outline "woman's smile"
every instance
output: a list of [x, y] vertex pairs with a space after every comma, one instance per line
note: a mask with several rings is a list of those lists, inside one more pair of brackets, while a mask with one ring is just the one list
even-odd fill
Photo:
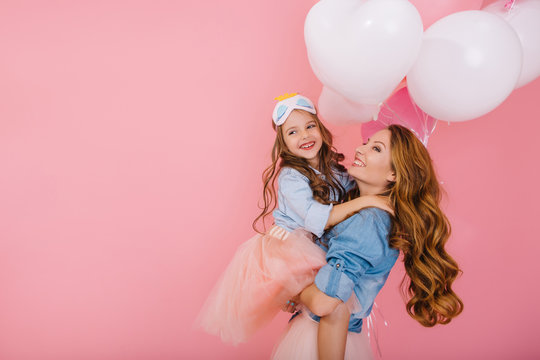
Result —
[[360, 167], [364, 167], [366, 166], [364, 162], [358, 157], [358, 154], [355, 158], [355, 160], [352, 165], [353, 166]]

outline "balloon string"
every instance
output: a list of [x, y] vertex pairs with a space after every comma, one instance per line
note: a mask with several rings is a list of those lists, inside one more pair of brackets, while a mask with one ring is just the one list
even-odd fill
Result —
[[409, 98], [420, 124], [417, 129], [407, 122], [391, 108], [387, 102], [384, 102], [376, 120], [384, 126], [388, 126], [392, 124], [398, 124], [404, 126], [413, 132], [418, 139], [422, 142], [425, 147], [427, 147], [428, 141], [437, 124], [438, 120], [429, 115], [420, 108], [409, 93]]
[[[418, 139], [422, 141], [425, 147], [426, 145], [423, 140], [426, 136], [421, 136], [415, 129], [410, 126], [404, 121], [401, 118], [388, 104], [387, 102], [384, 102], [384, 106], [379, 115], [379, 121], [380, 121], [386, 126], [396, 123], [405, 127], [412, 131]], [[383, 116], [384, 121], [381, 121], [381, 117], [380, 115], [384, 115]], [[384, 112], [386, 110], [390, 112], [390, 114]]]
[[[424, 130], [424, 137], [422, 141], [423, 145], [427, 147], [427, 144], [430, 136], [434, 131], [438, 122], [438, 120], [434, 118], [422, 111], [422, 117], [423, 121], [422, 123]], [[419, 107], [416, 104], [415, 107]]]
[[375, 347], [377, 351], [377, 357], [382, 359], [382, 353], [379, 342], [378, 335], [378, 330], [376, 325], [377, 323], [377, 317], [376, 313], [378, 313], [385, 327], [388, 327], [388, 322], [384, 318], [376, 302], [375, 301], [370, 315], [366, 318], [367, 324], [367, 332], [368, 338], [371, 344], [375, 343]]
[[515, 3], [515, 0], [507, 0], [504, 6], [505, 10], [510, 11], [513, 7]]
[[[422, 110], [416, 103], [409, 92], [409, 98], [417, 115], [421, 120], [423, 135], [420, 139], [425, 147], [427, 147], [429, 137], [435, 129], [437, 123], [437, 119], [435, 119]], [[432, 124], [430, 120], [433, 120]]]

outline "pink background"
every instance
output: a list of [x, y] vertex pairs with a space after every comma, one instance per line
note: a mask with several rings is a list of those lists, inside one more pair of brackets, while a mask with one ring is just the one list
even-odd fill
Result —
[[[316, 99], [322, 88], [308, 66], [303, 40], [303, 21], [314, 0], [280, 1], [95, 1], [82, 2], [66, 1], [3, 1], [0, 5], [0, 332], [0, 360], [125, 359], [267, 359], [288, 317], [284, 313], [249, 343], [234, 348], [193, 328], [193, 321], [206, 295], [238, 245], [252, 235], [251, 225], [261, 193], [260, 175], [267, 165], [274, 134], [269, 123], [275, 95], [296, 90]], [[455, 285], [465, 304], [465, 312], [449, 325], [426, 330], [407, 316], [398, 288], [403, 269], [398, 265], [377, 301], [390, 325], [379, 330], [384, 359], [531, 359], [540, 357], [538, 334], [540, 320], [538, 206], [540, 198], [538, 149], [540, 79], [516, 91], [497, 109], [484, 117], [466, 123], [439, 124], [428, 146], [448, 194], [444, 206], [454, 228], [449, 248], [465, 272]], [[361, 142], [360, 126], [344, 128], [332, 126], [338, 148], [350, 158], [355, 145]]]

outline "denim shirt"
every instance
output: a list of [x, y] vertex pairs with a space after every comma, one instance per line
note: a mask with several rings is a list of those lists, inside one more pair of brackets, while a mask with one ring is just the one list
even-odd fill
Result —
[[[326, 257], [327, 264], [320, 269], [315, 279], [315, 284], [317, 288], [329, 296], [334, 297], [346, 302], [354, 292], [360, 303], [361, 307], [360, 311], [352, 314], [349, 326], [349, 331], [360, 332], [362, 328], [362, 319], [370, 314], [375, 298], [385, 283], [389, 274], [399, 255], [399, 251], [389, 247], [388, 240], [391, 224], [390, 215], [381, 209], [375, 208], [367, 208], [338, 224], [326, 233], [318, 241], [321, 246], [321, 240], [329, 246]], [[312, 314], [313, 319], [320, 319]]]
[[[289, 231], [302, 228], [312, 233], [318, 237], [322, 236], [332, 208], [332, 204], [325, 205], [314, 199], [312, 191], [309, 185], [309, 179], [297, 170], [288, 167], [284, 167], [279, 174], [278, 181], [277, 207], [273, 212], [275, 224]], [[354, 187], [355, 183], [348, 174], [336, 170], [334, 173], [340, 184], [348, 191]], [[338, 201], [338, 194], [336, 191], [332, 191], [330, 198], [331, 201]], [[324, 180], [324, 176], [314, 169], [319, 176]]]

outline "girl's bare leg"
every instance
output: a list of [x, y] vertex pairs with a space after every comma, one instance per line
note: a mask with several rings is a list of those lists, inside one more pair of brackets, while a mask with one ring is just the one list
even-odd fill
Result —
[[321, 317], [318, 332], [318, 344], [319, 360], [333, 360], [344, 359], [350, 314], [349, 310], [345, 304], [341, 303], [328, 315]]

